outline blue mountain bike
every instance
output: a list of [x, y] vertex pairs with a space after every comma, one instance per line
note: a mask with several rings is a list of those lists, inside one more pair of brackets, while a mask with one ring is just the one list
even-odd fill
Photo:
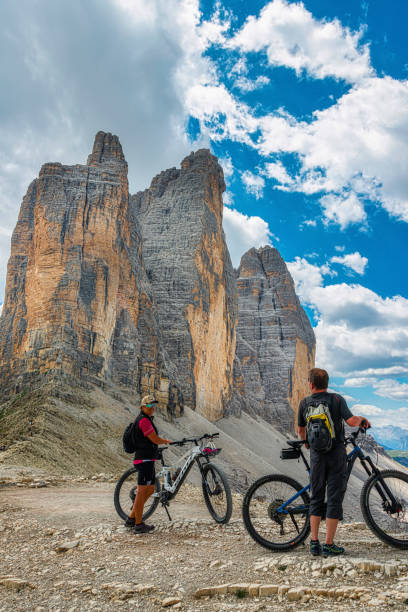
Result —
[[[282, 474], [273, 474], [262, 477], [252, 484], [244, 497], [242, 510], [244, 523], [248, 532], [255, 541], [266, 548], [281, 551], [292, 549], [304, 541], [310, 532], [309, 515], [309, 495], [310, 483], [304, 486], [295, 480]], [[388, 544], [400, 549], [408, 549], [408, 472], [389, 470], [380, 471], [356, 443], [356, 439], [360, 433], [365, 433], [364, 429], [360, 428], [345, 439], [345, 444], [350, 444], [354, 447], [347, 456], [347, 468], [345, 489], [356, 459], [359, 459], [368, 476], [361, 491], [360, 504], [364, 520], [376, 536]], [[290, 448], [281, 450], [281, 459], [302, 459], [308, 473], [310, 474], [310, 467], [302, 451], [303, 440], [287, 441]]]

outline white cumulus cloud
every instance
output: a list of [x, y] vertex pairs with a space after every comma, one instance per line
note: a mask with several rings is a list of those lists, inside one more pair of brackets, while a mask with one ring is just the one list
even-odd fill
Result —
[[367, 46], [359, 44], [362, 31], [352, 32], [337, 20], [316, 20], [301, 2], [289, 2], [285, 0], [273, 0], [262, 9], [258, 17], [250, 16], [242, 27], [229, 42], [230, 47], [237, 48], [243, 53], [264, 51], [271, 66], [284, 66], [294, 69], [298, 75], [303, 71], [316, 78], [332, 77], [350, 82], [357, 82], [373, 73]]
[[249, 79], [245, 76], [241, 76], [234, 81], [233, 87], [238, 89], [243, 92], [248, 92], [256, 90], [261, 88], [270, 83], [270, 79], [268, 77], [260, 75], [255, 79]]
[[[391, 425], [408, 430], [408, 407], [403, 406], [398, 408], [381, 408], [377, 406], [369, 404], [355, 404], [351, 407], [354, 414], [358, 414], [369, 417], [370, 422], [374, 428], [378, 427], [381, 428]], [[375, 436], [375, 430], [374, 432], [374, 438]]]
[[[298, 74], [304, 70], [310, 77], [322, 79], [329, 76], [349, 82], [352, 87], [326, 108], [313, 112], [307, 121], [297, 119], [283, 108], [262, 114], [262, 107], [242, 101], [220, 81], [215, 69], [208, 68], [186, 88], [185, 101], [186, 109], [199, 120], [203, 132], [216, 141], [228, 139], [246, 144], [266, 159], [264, 176], [274, 181], [274, 187], [287, 191], [297, 191], [320, 197], [324, 223], [336, 223], [344, 230], [351, 224], [368, 225], [367, 204], [379, 204], [392, 216], [408, 223], [408, 81], [376, 75], [370, 64], [369, 46], [361, 44], [362, 29], [354, 33], [337, 20], [318, 20], [300, 3], [275, 0], [266, 5], [258, 15], [249, 17], [242, 28], [231, 36], [227, 28], [218, 26], [218, 35], [224, 47], [239, 50], [242, 56], [233, 67], [239, 78], [247, 78], [247, 54], [266, 54], [270, 65], [293, 68]], [[289, 166], [289, 156], [294, 163]]]
[[313, 308], [318, 320], [315, 330], [317, 345], [316, 362], [335, 376], [345, 376], [347, 386], [361, 386], [372, 385], [377, 394], [394, 399], [405, 394], [405, 387], [396, 389], [390, 384], [380, 380], [379, 376], [405, 374], [408, 367], [408, 300], [401, 296], [383, 298], [371, 290], [358, 284], [337, 283], [325, 285], [325, 281], [330, 272], [327, 266], [320, 266], [310, 263], [306, 258], [298, 258], [287, 264], [294, 279], [296, 290], [303, 303]]
[[323, 196], [320, 200], [323, 212], [325, 225], [331, 222], [338, 224], [341, 229], [345, 229], [349, 224], [363, 223], [366, 221], [367, 217], [363, 204], [353, 192], [346, 195], [340, 195], [330, 194]]
[[267, 245], [271, 245], [272, 234], [267, 223], [261, 218], [257, 216], [247, 216], [234, 209], [224, 206], [223, 226], [225, 231], [227, 243], [233, 264], [236, 268], [240, 265], [241, 256], [248, 250], [253, 247], [259, 247]]
[[227, 181], [234, 173], [234, 168], [231, 157], [227, 156], [223, 158], [218, 158], [218, 161], [220, 165], [221, 165], [223, 169], [224, 177]]
[[353, 409], [354, 412], [360, 414], [364, 416], [375, 416], [380, 415], [384, 413], [383, 409], [380, 408], [374, 405], [364, 404], [354, 404]]
[[408, 400], [408, 383], [401, 383], [394, 379], [383, 379], [375, 382], [373, 386], [376, 394], [382, 397], [397, 400]]
[[253, 195], [258, 199], [262, 197], [265, 184], [265, 181], [262, 176], [256, 175], [250, 171], [247, 170], [242, 173], [241, 178], [247, 192]]
[[321, 201], [326, 221], [338, 223], [343, 229], [350, 223], [364, 223], [367, 219], [362, 200], [380, 202], [390, 215], [408, 221], [408, 108], [408, 82], [395, 80], [390, 77], [377, 78], [373, 77], [354, 87], [329, 108], [315, 112], [311, 122], [302, 122], [282, 112], [262, 117], [259, 121], [262, 134], [257, 145], [261, 154], [266, 155], [276, 154], [280, 151], [296, 154], [302, 165], [295, 182], [281, 184], [283, 188], [318, 194], [322, 192]]
[[301, 300], [311, 306], [315, 305], [316, 289], [323, 286], [323, 276], [333, 276], [333, 273], [327, 263], [320, 266], [315, 264], [311, 264], [306, 258], [296, 257], [294, 261], [290, 262], [286, 262], [289, 270], [294, 280], [297, 294]]
[[404, 366], [392, 366], [387, 368], [369, 368], [360, 372], [360, 376], [373, 376], [377, 377], [382, 376], [389, 376], [408, 375], [408, 367]]
[[361, 275], [364, 274], [366, 266], [368, 262], [367, 258], [362, 256], [358, 251], [353, 253], [344, 255], [345, 256], [333, 256], [330, 261], [333, 263], [341, 264], [357, 273]]
[[364, 387], [370, 385], [372, 385], [375, 381], [376, 383], [376, 378], [372, 377], [366, 377], [362, 376], [364, 377], [355, 377], [347, 378], [344, 382], [344, 386], [349, 387]]

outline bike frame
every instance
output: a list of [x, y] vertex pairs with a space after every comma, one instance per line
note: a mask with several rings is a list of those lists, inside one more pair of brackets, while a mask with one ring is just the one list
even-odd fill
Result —
[[[394, 508], [397, 504], [396, 500], [382, 478], [380, 470], [376, 467], [369, 456], [364, 454], [360, 447], [355, 442], [355, 438], [351, 437], [350, 441], [354, 447], [347, 456], [347, 461], [346, 484], [347, 484], [355, 462], [358, 458], [369, 477], [373, 474], [376, 474], [380, 483], [381, 481], [381, 488], [376, 482], [375, 486], [383, 502], [387, 503], [387, 498], [384, 492], [388, 495]], [[305, 492], [309, 491], [311, 485], [309, 483], [288, 500], [281, 505], [276, 511], [276, 513], [289, 514], [303, 514], [307, 510], [307, 506], [303, 504], [294, 508], [287, 509], [288, 506]], [[310, 476], [310, 467], [300, 447], [300, 455], [306, 467], [307, 472]], [[369, 464], [370, 468], [368, 467], [367, 463]]]
[[[163, 488], [167, 495], [167, 500], [171, 500], [178, 492], [188, 475], [195, 462], [198, 464], [201, 474], [203, 470], [200, 458], [201, 459], [209, 463], [209, 458], [202, 455], [202, 452], [200, 447], [197, 443], [193, 448], [186, 453], [179, 459], [175, 465], [180, 464], [185, 458], [186, 460], [174, 482], [171, 485], [170, 478], [170, 471], [173, 466], [166, 465], [163, 458], [163, 449], [161, 449], [161, 454], [160, 459], [162, 464], [162, 468], [156, 476], [163, 476], [164, 480]], [[155, 493], [154, 496], [160, 496], [162, 493]]]

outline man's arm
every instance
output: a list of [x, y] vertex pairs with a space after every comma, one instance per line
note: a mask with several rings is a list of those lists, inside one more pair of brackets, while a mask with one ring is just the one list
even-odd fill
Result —
[[337, 395], [340, 403], [340, 413], [342, 417], [350, 427], [355, 427], [359, 426], [367, 429], [371, 426], [369, 422], [365, 417], [361, 416], [353, 416], [345, 400], [341, 395]]
[[306, 440], [306, 427], [303, 427], [299, 426], [298, 429], [298, 433], [299, 437], [303, 440]]
[[[306, 423], [303, 412], [303, 400], [301, 400], [301, 401], [298, 408], [298, 433], [299, 437], [303, 440], [306, 440]], [[306, 448], [310, 448], [309, 447], [308, 443], [305, 444]]]
[[365, 417], [361, 416], [352, 416], [346, 420], [346, 422], [349, 426], [354, 427], [360, 426], [364, 428], [365, 429], [367, 429], [371, 427], [371, 425], [367, 419]]
[[154, 431], [148, 435], [147, 436], [149, 440], [155, 444], [159, 445], [160, 444], [168, 444], [172, 441], [170, 440], [159, 437]]
[[[306, 441], [306, 432], [306, 427], [303, 427], [299, 426], [298, 429], [298, 434], [301, 439]], [[308, 443], [306, 442], [305, 445], [305, 446], [308, 450], [310, 447]]]

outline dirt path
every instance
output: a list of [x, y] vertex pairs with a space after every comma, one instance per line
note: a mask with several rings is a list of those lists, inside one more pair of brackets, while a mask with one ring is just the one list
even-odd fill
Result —
[[[1, 551], [0, 586], [0, 611], [28, 610], [50, 612], [121, 609], [150, 611], [163, 610], [166, 598], [174, 598], [173, 608], [192, 612], [198, 610], [240, 611], [300, 609], [307, 610], [326, 610], [333, 606], [333, 596], [338, 610], [385, 608], [406, 611], [408, 600], [408, 554], [385, 546], [361, 524], [341, 526], [338, 539], [347, 547], [347, 556], [330, 563], [310, 558], [307, 546], [301, 546], [289, 554], [277, 554], [262, 548], [250, 539], [244, 530], [240, 516], [240, 499], [236, 496], [233, 516], [229, 526], [218, 526], [211, 520], [199, 489], [186, 484], [169, 508], [174, 520], [170, 525], [162, 507], [150, 519], [156, 526], [156, 532], [145, 536], [135, 536], [124, 528], [113, 507], [113, 482], [87, 482], [31, 489], [29, 485], [0, 487], [0, 547]], [[198, 588], [225, 584], [234, 585], [227, 594], [211, 592], [197, 599], [195, 595]], [[247, 586], [256, 583], [279, 587], [281, 592], [259, 595], [259, 586], [252, 590]], [[350, 598], [357, 588], [366, 588], [356, 599]], [[57, 552], [58, 547], [68, 543], [67, 552]], [[326, 593], [316, 593], [319, 587]]]

